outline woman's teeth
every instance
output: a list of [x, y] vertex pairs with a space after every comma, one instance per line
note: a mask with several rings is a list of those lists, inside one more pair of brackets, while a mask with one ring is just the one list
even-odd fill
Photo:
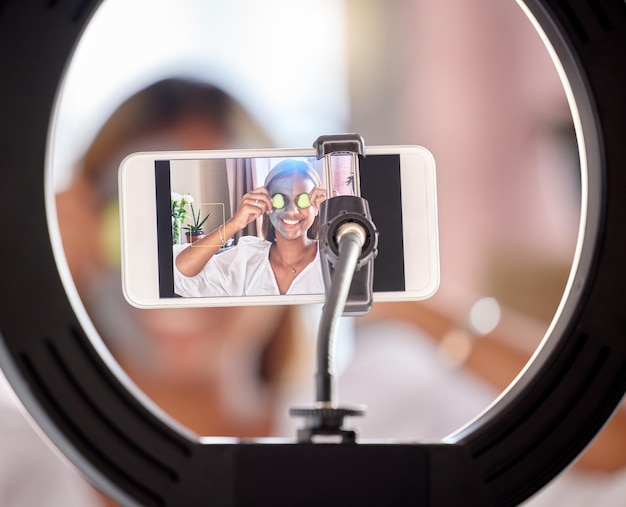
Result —
[[283, 219], [283, 222], [288, 225], [294, 225], [298, 224], [299, 220], [285, 219]]

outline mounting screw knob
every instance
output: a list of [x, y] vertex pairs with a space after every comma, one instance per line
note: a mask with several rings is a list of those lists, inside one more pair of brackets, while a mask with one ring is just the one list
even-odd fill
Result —
[[305, 427], [298, 430], [298, 441], [302, 443], [312, 443], [315, 436], [336, 437], [340, 437], [342, 443], [352, 443], [356, 441], [356, 431], [343, 427], [344, 417], [357, 416], [363, 416], [366, 411], [366, 407], [362, 405], [344, 406], [333, 406], [329, 404], [319, 403], [317, 405], [309, 407], [292, 407], [290, 410], [290, 416], [304, 417], [305, 421]]

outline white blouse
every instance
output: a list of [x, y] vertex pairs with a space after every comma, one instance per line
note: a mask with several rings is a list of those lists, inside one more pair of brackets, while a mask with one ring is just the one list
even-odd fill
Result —
[[[185, 297], [196, 297], [280, 295], [279, 289], [269, 259], [270, 242], [254, 236], [243, 236], [235, 247], [213, 256], [198, 275], [188, 277], [179, 272], [174, 263], [174, 284], [176, 293]], [[324, 294], [324, 285], [318, 248], [315, 259], [309, 264], [295, 277], [286, 294]], [[174, 245], [174, 260], [179, 253], [191, 244]]]

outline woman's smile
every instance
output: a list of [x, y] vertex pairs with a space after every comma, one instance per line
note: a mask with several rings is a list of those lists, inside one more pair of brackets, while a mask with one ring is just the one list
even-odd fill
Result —
[[306, 232], [310, 225], [310, 220], [306, 220], [304, 216], [296, 218], [288, 216], [279, 216], [283, 213], [274, 211], [269, 218], [273, 221], [276, 232], [285, 238], [293, 238], [302, 236], [306, 237]]
[[283, 218], [282, 221], [287, 225], [296, 225], [302, 220], [295, 219]]

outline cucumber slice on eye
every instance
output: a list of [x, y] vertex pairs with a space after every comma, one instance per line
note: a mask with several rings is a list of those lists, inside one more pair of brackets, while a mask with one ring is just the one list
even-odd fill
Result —
[[303, 209], [307, 208], [311, 206], [310, 198], [308, 193], [303, 193], [299, 195], [298, 195], [296, 200], [296, 204], [299, 208]]
[[273, 196], [272, 197], [272, 207], [275, 209], [280, 209], [284, 208], [285, 204], [285, 200], [283, 195], [278, 193]]

